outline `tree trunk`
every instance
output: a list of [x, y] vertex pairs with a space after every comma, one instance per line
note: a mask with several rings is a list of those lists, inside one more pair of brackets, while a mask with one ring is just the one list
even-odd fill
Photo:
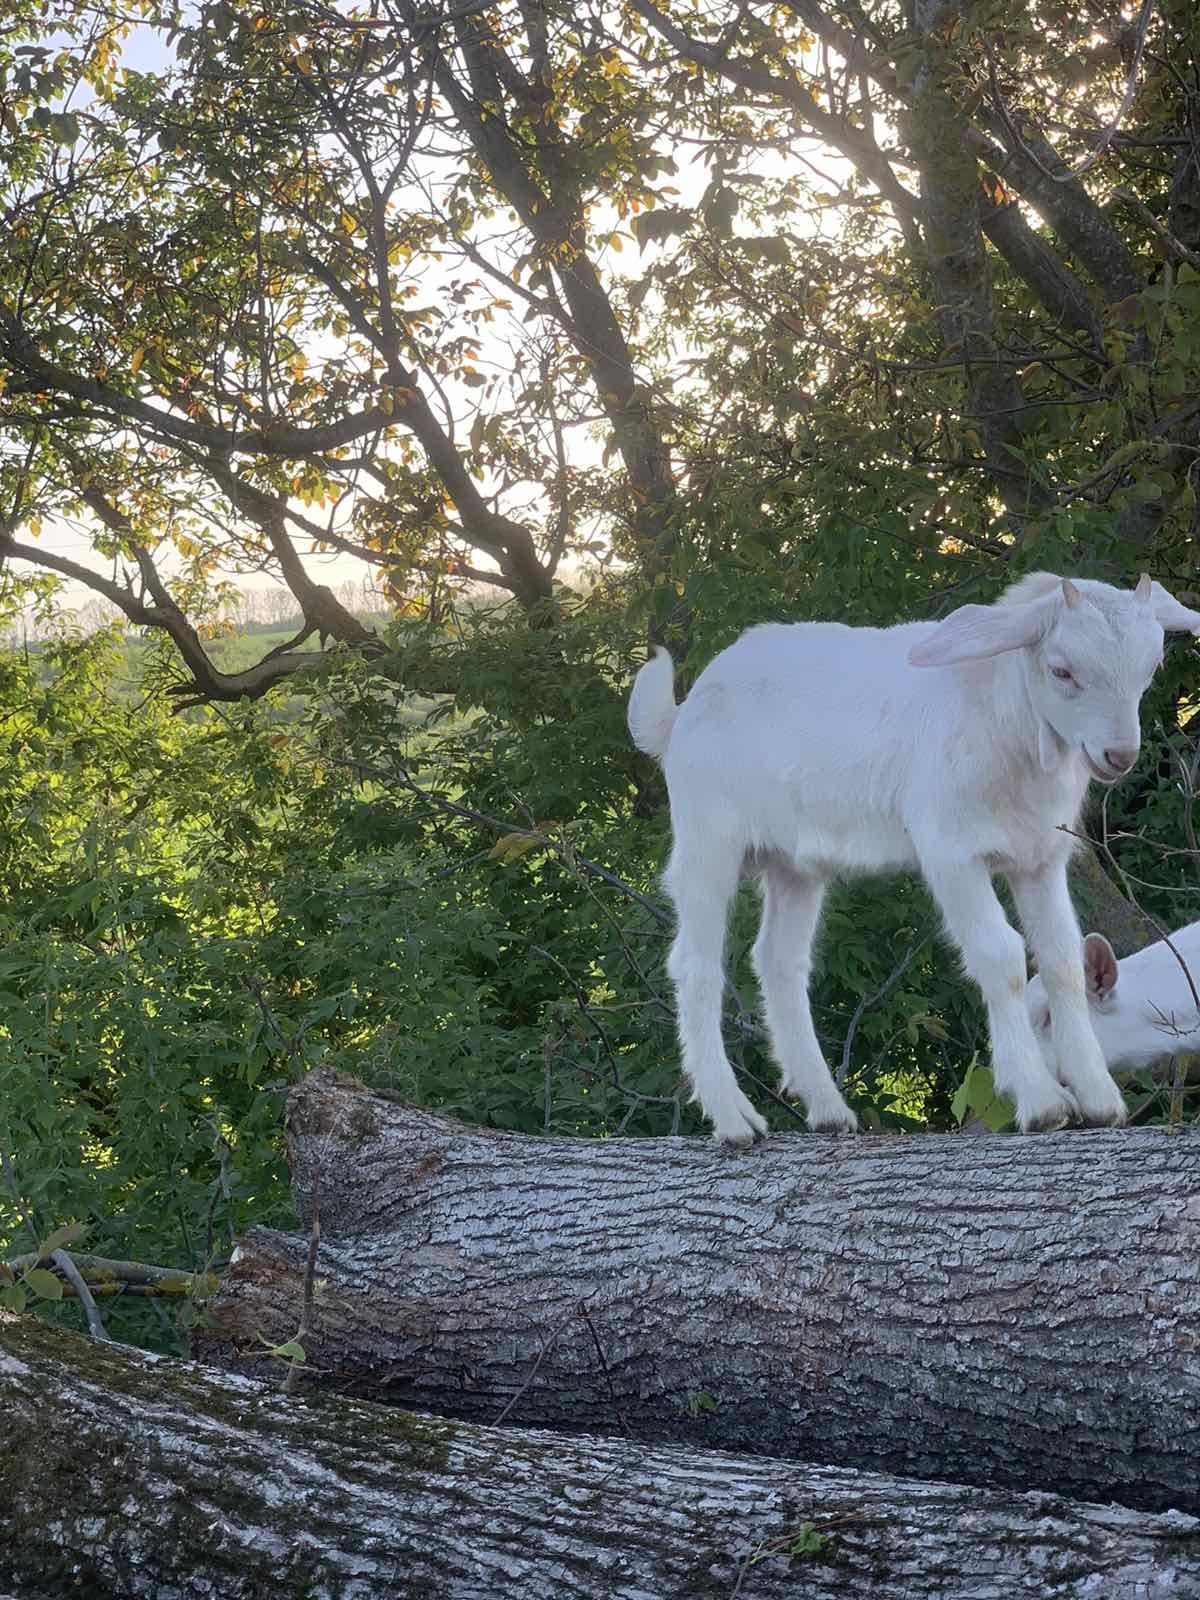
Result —
[[[315, 1382], [447, 1415], [636, 1436], [1016, 1488], [1039, 1488], [1153, 1509], [1200, 1510], [1200, 1200], [1197, 1189], [1200, 1132], [1147, 1130], [1069, 1132], [1041, 1137], [782, 1137], [740, 1156], [695, 1139], [579, 1141], [482, 1132], [369, 1095], [360, 1085], [322, 1072], [293, 1091], [288, 1140], [299, 1216], [307, 1225], [317, 1194], [322, 1232], [312, 1330], [304, 1340]], [[268, 1341], [290, 1339], [300, 1320], [307, 1239], [255, 1229], [243, 1242], [195, 1344], [205, 1357], [251, 1369]]]
[[1107, 936], [1119, 960], [1158, 940], [1159, 932], [1145, 914], [1126, 897], [1105, 871], [1095, 850], [1090, 845], [1077, 851], [1070, 862], [1070, 877], [1072, 897], [1084, 932], [1097, 931]]
[[1074, 1596], [1179, 1596], [1200, 1586], [1200, 1524], [1193, 1517], [1078, 1505], [1051, 1496], [903, 1482], [833, 1469], [443, 1422], [359, 1402], [290, 1398], [274, 1387], [104, 1344], [0, 1313], [0, 1505], [0, 1586], [11, 1596], [239, 1600], [418, 1600], [733, 1600], [856, 1597], [860, 1600]]

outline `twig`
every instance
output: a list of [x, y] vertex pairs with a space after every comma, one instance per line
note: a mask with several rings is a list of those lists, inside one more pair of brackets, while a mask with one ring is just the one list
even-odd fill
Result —
[[859, 1022], [866, 1011], [879, 1003], [886, 997], [918, 955], [931, 943], [934, 934], [926, 933], [919, 941], [912, 945], [881, 987], [874, 993], [861, 999], [853, 1012], [844, 1042], [841, 1061], [837, 1073], [837, 1082], [840, 1088], [844, 1085], [849, 1069], [852, 1047]]
[[[613, 1085], [617, 1092], [632, 1102], [629, 1111], [617, 1131], [622, 1132], [631, 1114], [643, 1105], [677, 1103], [677, 1096], [659, 1096], [647, 1095], [626, 1086], [622, 1078], [615, 1050], [605, 1029], [594, 1013], [580, 984], [563, 962], [541, 946], [531, 945], [530, 950], [555, 966], [563, 976], [573, 991], [576, 1003], [583, 1017], [595, 1032], [609, 1064]], [[549, 1064], [547, 1060], [546, 1092], [549, 1096]]]
[[1121, 186], [1113, 190], [1112, 199], [1120, 201], [1134, 211], [1150, 229], [1162, 246], [1166, 255], [1200, 270], [1200, 254], [1190, 248], [1180, 240], [1159, 220], [1145, 203], [1128, 188]]
[[206, 1268], [213, 1256], [214, 1227], [216, 1204], [222, 1195], [229, 1200], [229, 1169], [231, 1153], [230, 1147], [222, 1135], [218, 1134], [216, 1143], [218, 1155], [219, 1170], [212, 1186], [212, 1194], [206, 1215], [205, 1260]]
[[631, 1431], [618, 1403], [609, 1368], [595, 1328], [587, 1309], [586, 1302], [581, 1302], [578, 1308], [578, 1314], [582, 1316], [587, 1325], [605, 1379], [616, 1418], [627, 1438], [632, 1438]]
[[[114, 1286], [134, 1287], [166, 1295], [187, 1293], [194, 1288], [216, 1287], [215, 1275], [211, 1273], [194, 1273], [178, 1269], [124, 1260], [117, 1260], [80, 1252], [70, 1252], [72, 1262], [93, 1291]], [[6, 1263], [15, 1274], [36, 1265], [41, 1258], [39, 1251], [8, 1259]]]
[[301, 1320], [294, 1340], [304, 1352], [304, 1356], [291, 1358], [282, 1391], [289, 1396], [299, 1389], [303, 1361], [307, 1354], [305, 1343], [312, 1329], [315, 1283], [315, 1271], [320, 1239], [320, 1217], [319, 1213], [321, 1170], [319, 1163], [314, 1174], [311, 1228], [305, 1267]]
[[1196, 1058], [1191, 1052], [1181, 1052], [1172, 1057], [1173, 1069], [1173, 1077], [1168, 1107], [1168, 1123], [1173, 1127], [1182, 1122], [1183, 1116], [1183, 1099], [1189, 1068]]
[[50, 1258], [74, 1289], [84, 1311], [90, 1334], [98, 1340], [111, 1341], [92, 1294], [70, 1255], [65, 1249], [59, 1248], [51, 1252]]
[[552, 1123], [552, 1068], [553, 1060], [552, 1035], [548, 1028], [543, 1041], [544, 1112], [544, 1135], [550, 1136]]
[[787, 1530], [774, 1539], [762, 1541], [748, 1552], [741, 1565], [730, 1600], [738, 1600], [750, 1568], [768, 1555], [785, 1550], [800, 1538], [806, 1526], [814, 1532], [823, 1534], [838, 1527], [853, 1523], [862, 1523], [871, 1520], [871, 1514], [866, 1512], [844, 1511]]
[[1132, 104], [1141, 67], [1150, 17], [1156, 0], [1144, 0], [1136, 26], [1135, 48], [1122, 99], [1115, 115], [1093, 149], [1079, 165], [1056, 173], [1047, 168], [1037, 155], [1022, 139], [1000, 92], [990, 42], [986, 46], [990, 85], [994, 103], [1007, 131], [1024, 157], [1032, 163], [1047, 180], [1059, 184], [1078, 179], [1100, 160], [1119, 131], [1120, 127]]
[[[452, 801], [421, 786], [402, 768], [390, 771], [356, 759], [329, 755], [326, 759], [332, 764], [347, 767], [364, 776], [368, 776], [389, 787], [401, 788], [417, 796], [436, 809], [503, 835], [538, 836], [548, 847], [561, 849], [551, 833], [513, 823]], [[569, 859], [587, 873], [607, 883], [641, 906], [662, 926], [671, 926], [673, 920], [669, 912], [603, 866], [577, 854], [572, 849]]]
[[[1196, 1011], [1200, 1012], [1200, 996], [1187, 963], [1174, 944], [1168, 931], [1143, 907], [1132, 890], [1129, 876], [1110, 848], [1107, 815], [1108, 796], [1106, 795], [1101, 809], [1102, 835], [1098, 847], [1120, 878], [1126, 899], [1154, 929], [1179, 964], [1189, 988]], [[1082, 839], [1089, 843], [1096, 843], [1062, 823], [1060, 830], [1073, 837]]]
[[[572, 1319], [583, 1311], [586, 1301], [581, 1301], [568, 1313], [543, 1342], [541, 1350], [523, 1384], [503, 1407], [492, 1424], [497, 1426], [503, 1423], [519, 1401], [529, 1389], [546, 1357], [570, 1324]], [[599, 1291], [593, 1290], [592, 1295]]]
[[31, 1265], [40, 1259], [40, 1240], [30, 1215], [21, 1196], [14, 1169], [6, 1149], [0, 1145], [0, 1166], [3, 1170], [4, 1176], [15, 1206], [25, 1228], [34, 1246], [34, 1254], [31, 1260]]

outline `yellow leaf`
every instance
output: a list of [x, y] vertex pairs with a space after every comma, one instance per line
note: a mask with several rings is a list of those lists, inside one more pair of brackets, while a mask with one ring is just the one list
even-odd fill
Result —
[[381, 410], [388, 416], [392, 415], [395, 402], [393, 393], [387, 389], [380, 392], [379, 401], [379, 405]]
[[296, 56], [294, 64], [297, 70], [304, 75], [309, 75], [311, 72], [311, 60], [306, 54]]
[[543, 842], [541, 835], [535, 832], [514, 832], [503, 836], [497, 840], [489, 854], [489, 858], [506, 862], [518, 859]]
[[145, 347], [141, 347], [133, 352], [130, 361], [130, 367], [132, 372], [136, 375], [140, 369], [146, 353]]
[[343, 230], [352, 235], [356, 230], [358, 225], [355, 219], [348, 212], [343, 211], [340, 218], [340, 222]]

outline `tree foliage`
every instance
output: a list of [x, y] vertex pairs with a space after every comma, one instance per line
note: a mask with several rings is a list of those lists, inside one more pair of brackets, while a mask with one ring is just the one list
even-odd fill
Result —
[[[628, 747], [621, 699], [648, 631], [671, 642], [687, 676], [751, 622], [806, 616], [881, 623], [983, 598], [1029, 567], [1063, 567], [1124, 582], [1143, 567], [1187, 597], [1200, 521], [1200, 21], [1178, 0], [1138, 8], [847, 3], [589, 5], [215, 0], [198, 8], [15, 0], [0, 38], [0, 537], [5, 605], [54, 604], [52, 575], [115, 604], [129, 626], [4, 653], [0, 990], [1, 1143], [14, 1169], [0, 1199], [0, 1232], [85, 1222], [95, 1247], [204, 1267], [242, 1224], [284, 1208], [274, 1133], [279, 1089], [318, 1059], [483, 1122], [595, 1134], [695, 1127], [678, 1091], [657, 873], [666, 841], [660, 780]], [[982, 1030], [973, 1000], [946, 961], [925, 894], [908, 880], [853, 886], [829, 906], [815, 997], [816, 1022], [857, 1106], [879, 1126], [951, 1125]], [[1195, 657], [1176, 643], [1146, 708], [1147, 758], [1101, 819], [1151, 911], [1173, 925], [1188, 917], [1193, 809]], [[780, 1125], [745, 963], [753, 906], [735, 914], [725, 1031], [735, 1060]], [[217, 647], [224, 586], [265, 571], [295, 598], [291, 637]], [[376, 575], [395, 615], [363, 617], [323, 575], [332, 553]], [[1149, 1079], [1135, 1091], [1144, 1116], [1168, 1114]]]
[[[173, 16], [147, 6], [140, 27], [163, 64], [153, 72], [121, 66], [126, 10], [60, 0], [45, 15], [20, 13], [4, 40], [4, 92], [12, 138], [3, 167], [4, 498], [10, 557], [69, 572], [174, 639], [186, 662], [185, 697], [239, 699], [303, 665], [311, 633], [371, 650], [377, 641], [308, 570], [313, 547], [354, 553], [383, 572], [398, 598], [417, 599], [481, 573], [544, 621], [564, 554], [615, 550], [650, 584], [679, 550], [681, 518], [746, 498], [750, 517], [815, 531], [842, 584], [866, 591], [873, 556], [909, 568], [914, 590], [986, 581], [996, 566], [1069, 559], [1115, 574], [1142, 563], [1185, 572], [1194, 535], [1200, 238], [1195, 11], [1184, 4], [1143, 5], [1138, 17], [1048, 3], [1021, 7], [769, 5], [671, 11], [646, 0], [593, 10], [518, 3], [425, 9], [400, 0], [341, 10], [310, 0], [271, 10], [227, 0]], [[234, 675], [211, 667], [195, 617], [203, 590], [228, 565], [272, 567], [290, 585], [305, 620], [295, 647]], [[97, 564], [69, 564], [22, 535], [70, 515], [91, 532]]]

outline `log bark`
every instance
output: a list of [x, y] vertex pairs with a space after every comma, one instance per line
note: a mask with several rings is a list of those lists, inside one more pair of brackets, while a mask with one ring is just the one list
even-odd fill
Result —
[[1076, 1596], [1173, 1600], [1200, 1587], [1200, 1521], [1180, 1513], [1151, 1514], [1076, 1504], [1051, 1496], [894, 1481], [850, 1471], [432, 1420], [363, 1402], [283, 1395], [277, 1387], [96, 1342], [0, 1312], [0, 1592], [26, 1600], [85, 1594], [89, 1600], [252, 1600], [433, 1600], [795, 1600], [912, 1600], [913, 1596], [982, 1600]]
[[[1145, 1508], [1200, 1511], [1200, 1130], [1078, 1131], [1038, 1137], [782, 1137], [741, 1156], [696, 1139], [576, 1141], [480, 1131], [370, 1095], [354, 1082], [316, 1073], [292, 1093], [288, 1138], [297, 1210], [306, 1227], [317, 1198], [322, 1231], [312, 1329], [305, 1340], [313, 1382], [450, 1416], [608, 1433], [1014, 1488], [1038, 1488]], [[255, 1229], [242, 1243], [194, 1346], [200, 1355], [247, 1371], [263, 1360], [261, 1339], [287, 1340], [299, 1324], [308, 1238]]]

